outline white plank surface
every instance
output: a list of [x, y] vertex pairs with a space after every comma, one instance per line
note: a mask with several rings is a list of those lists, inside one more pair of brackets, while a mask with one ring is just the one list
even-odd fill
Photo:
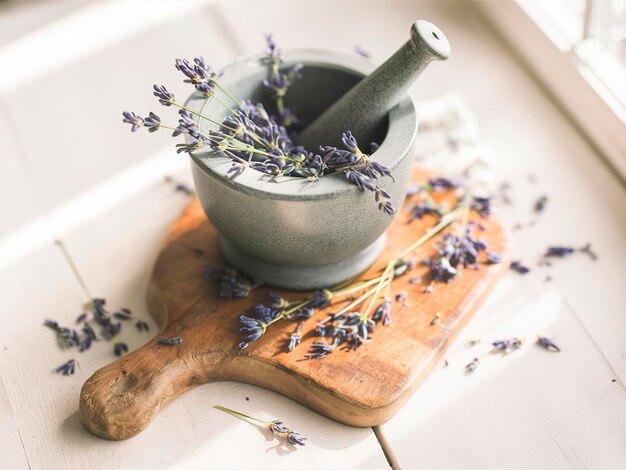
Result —
[[[542, 284], [522, 288], [512, 272], [497, 288], [490, 300], [460, 336], [446, 356], [450, 366], [438, 368], [397, 415], [381, 427], [402, 468], [623, 468], [626, 463], [626, 444], [623, 437], [626, 424], [626, 393], [574, 314], [555, 290], [547, 289]], [[515, 336], [527, 339], [522, 348], [504, 357], [499, 354], [490, 354], [490, 342]], [[551, 353], [533, 344], [538, 333], [552, 338], [563, 350], [559, 353]], [[472, 375], [464, 375], [464, 367], [477, 356], [481, 363]], [[465, 343], [478, 338], [483, 343], [470, 347]]]
[[11, 469], [16, 468], [28, 468], [28, 463], [15, 420], [13, 415], [12, 408], [7, 395], [2, 378], [0, 376], [0, 428], [2, 431], [0, 434], [0, 454], [2, 458], [1, 468]]
[[[52, 22], [35, 35], [4, 44], [0, 51], [0, 67], [12, 71], [21, 69], [11, 62], [21, 59], [25, 68], [41, 54], [46, 67], [34, 68], [18, 80], [0, 77], [0, 90], [8, 118], [12, 120], [14, 137], [21, 143], [22, 159], [31, 171], [36, 193], [46, 210], [52, 210], [119, 172], [136, 164], [173, 141], [166, 132], [148, 135], [144, 129], [131, 136], [129, 125], [122, 123], [122, 111], [135, 111], [144, 117], [151, 110], [161, 115], [164, 123], [177, 124], [177, 109], [163, 108], [152, 94], [152, 84], [164, 83], [181, 102], [190, 94], [189, 86], [182, 83], [182, 76], [174, 67], [174, 58], [204, 54], [211, 63], [225, 64], [234, 58], [233, 51], [211, 12], [213, 6], [206, 2], [98, 2]], [[38, 122], [37, 131], [33, 136], [33, 121]], [[36, 86], [46, 82], [45, 90]]]
[[[0, 239], [13, 230], [41, 215], [42, 211], [42, 205], [36, 194], [34, 183], [21, 153], [4, 105], [0, 97], [0, 186], [3, 196], [0, 201]], [[21, 202], [15, 205], [16, 200]]]
[[[78, 420], [78, 398], [81, 385], [96, 369], [114, 360], [111, 343], [100, 342], [83, 354], [58, 350], [52, 332], [41, 325], [46, 317], [71, 326], [85, 298], [59, 251], [50, 241], [48, 245], [0, 274], [3, 294], [0, 298], [0, 309], [5, 326], [0, 337], [0, 368], [7, 383], [7, 390], [31, 465], [36, 468], [65, 467], [166, 468], [274, 468], [279, 467], [312, 468], [387, 467], [386, 459], [371, 429], [352, 428], [326, 419], [275, 393], [238, 383], [217, 383], [199, 387], [177, 400], [160, 413], [146, 431], [125, 442], [110, 442], [90, 435]], [[187, 202], [187, 196], [174, 191], [172, 184], [160, 182], [64, 236], [65, 241], [93, 295], [105, 297], [112, 308], [127, 306], [139, 317], [150, 322], [152, 334], [156, 333], [155, 324], [149, 319], [144, 303], [151, 267], [165, 233]], [[221, 404], [261, 418], [280, 418], [310, 440], [303, 449], [281, 445], [256, 427], [211, 408], [215, 404]], [[127, 342], [132, 350], [146, 341], [150, 333], [138, 333], [131, 324], [125, 325], [119, 339]], [[79, 361], [80, 367], [75, 376], [67, 377], [52, 374], [51, 369], [73, 357]]]

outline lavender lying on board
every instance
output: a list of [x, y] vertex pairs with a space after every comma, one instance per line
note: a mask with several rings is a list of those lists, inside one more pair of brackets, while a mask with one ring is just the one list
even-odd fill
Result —
[[[465, 229], [456, 227], [451, 232], [444, 234], [442, 241], [436, 245], [438, 250], [433, 262], [429, 264], [435, 280], [444, 281], [443, 275], [439, 275], [442, 265], [447, 263], [455, 273], [453, 277], [447, 277], [445, 281], [450, 282], [467, 266], [478, 270], [480, 253], [485, 252], [487, 246], [485, 242], [472, 236], [473, 230], [485, 230], [481, 223], [468, 219], [470, 211], [479, 212], [480, 208], [472, 208], [473, 199], [463, 198], [465, 202], [440, 218], [440, 222], [423, 234], [416, 234], [416, 240], [397, 257], [389, 262], [383, 273], [365, 281], [355, 281], [332, 288], [318, 291], [307, 297], [291, 301], [275, 294], [270, 294], [270, 302], [255, 305], [251, 310], [240, 316], [240, 330], [245, 336], [238, 346], [241, 350], [262, 338], [270, 326], [280, 321], [286, 320], [305, 321], [320, 311], [344, 303], [348, 304], [325, 314], [325, 318], [318, 322], [312, 334], [321, 338], [309, 346], [305, 359], [322, 359], [338, 349], [349, 351], [357, 350], [370, 339], [378, 324], [388, 327], [392, 322], [392, 297], [389, 290], [395, 279], [404, 275], [414, 267], [413, 257], [417, 249], [460, 218], [464, 219]], [[429, 182], [455, 191], [461, 185], [440, 178]], [[289, 342], [294, 348], [300, 341], [300, 327], [297, 327]], [[396, 302], [406, 305], [408, 291], [400, 291], [395, 296]], [[456, 233], [465, 233], [464, 237], [459, 237]], [[416, 278], [407, 285], [420, 281]], [[425, 291], [432, 289], [432, 282]]]

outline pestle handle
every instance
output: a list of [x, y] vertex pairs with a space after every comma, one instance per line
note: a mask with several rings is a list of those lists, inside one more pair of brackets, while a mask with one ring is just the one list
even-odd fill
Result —
[[314, 152], [321, 145], [339, 145], [341, 133], [350, 130], [359, 141], [368, 138], [394, 106], [399, 103], [411, 85], [429, 63], [434, 60], [446, 60], [450, 54], [450, 45], [441, 30], [428, 21], [418, 20], [411, 27], [410, 38], [400, 49], [370, 75], [364, 78], [324, 112], [299, 135], [297, 143]]

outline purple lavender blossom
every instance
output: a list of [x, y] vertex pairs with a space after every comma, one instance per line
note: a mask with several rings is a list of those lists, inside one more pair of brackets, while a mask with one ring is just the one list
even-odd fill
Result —
[[440, 208], [431, 201], [428, 200], [421, 203], [413, 205], [410, 210], [410, 216], [409, 223], [417, 219], [422, 219], [423, 216], [430, 214], [438, 216], [442, 216], [443, 214]]
[[529, 272], [530, 270], [531, 269], [522, 264], [522, 262], [518, 260], [511, 262], [510, 267], [513, 270], [519, 273], [520, 274], [525, 274]]
[[55, 373], [59, 373], [65, 376], [73, 375], [75, 372], [75, 368], [78, 364], [77, 360], [71, 359], [67, 361], [67, 362], [56, 368], [54, 370]]
[[148, 118], [147, 116], [144, 120], [144, 126], [147, 127], [149, 132], [153, 132], [157, 131], [160, 127], [161, 123], [160, 117], [154, 113], [150, 111]]
[[533, 207], [535, 212], [543, 212], [547, 203], [548, 199], [547, 195], [543, 195], [536, 201]]
[[296, 327], [296, 328], [290, 337], [289, 342], [287, 346], [287, 351], [289, 352], [293, 351], [293, 349], [299, 345], [301, 341], [301, 337], [300, 335], [302, 327], [302, 321], [299, 321]]
[[119, 357], [128, 352], [129, 349], [127, 344], [124, 342], [118, 342], [114, 344], [114, 354]]
[[144, 120], [133, 112], [129, 112], [125, 111], [124, 113], [123, 111], [123, 121], [124, 123], [128, 123], [132, 125], [131, 130], [133, 132], [134, 132], [138, 129], [143, 126]]
[[154, 90], [153, 95], [157, 97], [160, 103], [165, 106], [169, 106], [175, 102], [174, 95], [167, 90], [164, 85], [158, 85], [156, 84], [152, 86]]
[[518, 338], [510, 338], [503, 340], [497, 340], [492, 342], [493, 352], [501, 352], [507, 354], [511, 352], [520, 348], [523, 344], [523, 340]]
[[458, 183], [448, 178], [443, 177], [431, 177], [428, 182], [429, 185], [432, 191], [433, 192], [437, 193], [453, 189], [456, 189], [459, 185]]
[[367, 176], [355, 170], [348, 170], [345, 174], [346, 179], [350, 182], [357, 186], [359, 189], [364, 190], [366, 189], [371, 191], [375, 191], [376, 187], [373, 181]]
[[502, 255], [497, 254], [489, 251], [486, 251], [486, 264], [497, 264], [501, 263], [503, 259]]
[[560, 348], [552, 341], [549, 338], [541, 336], [538, 336], [537, 340], [537, 344], [542, 347], [550, 351], [555, 352], [560, 352]]
[[575, 248], [566, 246], [550, 246], [544, 254], [544, 257], [565, 257], [573, 254], [576, 250]]
[[376, 310], [371, 319], [376, 322], [382, 322], [383, 326], [389, 325], [392, 321], [391, 316], [392, 304], [391, 299], [385, 298], [381, 304]]
[[354, 52], [359, 55], [365, 58], [370, 58], [371, 56], [368, 51], [367, 51], [358, 45], [354, 47]]
[[476, 196], [472, 198], [471, 208], [477, 212], [480, 216], [484, 218], [488, 218], [491, 213], [491, 197], [478, 197]]
[[330, 343], [322, 341], [316, 341], [311, 345], [307, 356], [304, 356], [308, 359], [320, 359], [332, 353], [336, 346], [336, 342]]

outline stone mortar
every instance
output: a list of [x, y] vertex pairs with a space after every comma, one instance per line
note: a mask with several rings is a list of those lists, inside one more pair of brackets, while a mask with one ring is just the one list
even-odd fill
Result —
[[[229, 158], [207, 148], [195, 151], [191, 155], [193, 176], [197, 194], [209, 219], [219, 232], [222, 250], [229, 264], [241, 271], [274, 286], [297, 290], [306, 290], [333, 286], [361, 273], [377, 259], [385, 244], [385, 231], [394, 218], [379, 211], [371, 191], [362, 192], [355, 186], [347, 182], [343, 174], [326, 175], [313, 182], [297, 177], [281, 177], [276, 180], [249, 168], [233, 180], [226, 175], [231, 163]], [[326, 50], [301, 49], [285, 51], [283, 55], [285, 68], [298, 63], [303, 63], [302, 77], [291, 86], [285, 99], [286, 106], [295, 106], [298, 114], [307, 122], [311, 122], [360, 80], [375, 69], [374, 64], [358, 55]], [[386, 176], [382, 180], [382, 187], [389, 192], [394, 207], [401, 208], [410, 176], [417, 123], [414, 105], [410, 97], [406, 97], [390, 111], [386, 120], [369, 138], [359, 143], [366, 152], [372, 139], [381, 145], [371, 158], [390, 168], [395, 182]], [[275, 110], [261, 83], [268, 74], [268, 66], [262, 56], [254, 56], [229, 65], [224, 70], [220, 82], [234, 97], [263, 103], [271, 114]], [[220, 122], [229, 112], [213, 99], [204, 109], [203, 114]], [[197, 93], [189, 98], [187, 107], [199, 112], [207, 99]], [[199, 125], [206, 130], [211, 126], [203, 120]], [[339, 134], [347, 129], [336, 129]]]

